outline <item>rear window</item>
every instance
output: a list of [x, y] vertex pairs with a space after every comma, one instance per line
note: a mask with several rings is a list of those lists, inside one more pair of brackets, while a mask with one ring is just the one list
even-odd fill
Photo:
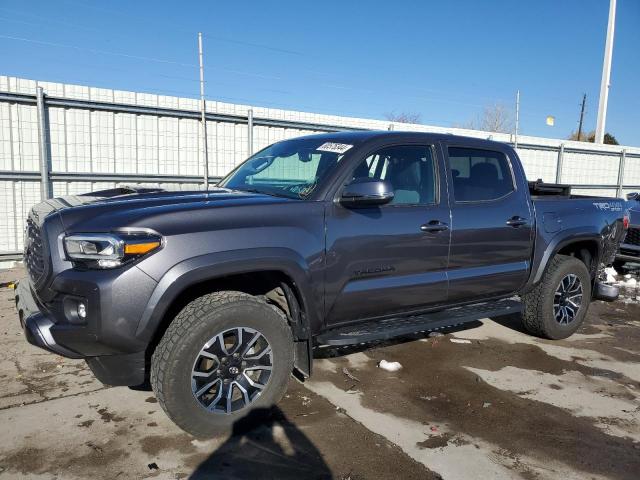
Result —
[[453, 179], [454, 195], [455, 201], [466, 202], [495, 200], [505, 196], [514, 190], [513, 179], [509, 162], [505, 154], [497, 151], [457, 147], [448, 147], [449, 163]]

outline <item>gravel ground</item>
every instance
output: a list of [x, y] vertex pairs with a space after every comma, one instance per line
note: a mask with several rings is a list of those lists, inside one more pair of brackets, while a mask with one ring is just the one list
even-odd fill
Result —
[[[487, 319], [438, 337], [419, 335], [397, 341], [345, 348], [317, 349], [314, 378], [303, 385], [291, 380], [288, 394], [266, 423], [242, 422], [229, 437], [198, 441], [178, 429], [165, 416], [151, 392], [105, 387], [95, 380], [82, 361], [67, 360], [26, 344], [13, 305], [13, 290], [0, 286], [0, 478], [259, 478], [324, 478], [349, 479], [389, 478], [454, 479], [483, 478], [639, 479], [640, 472], [640, 287], [621, 276], [618, 281], [625, 282], [624, 300], [611, 304], [593, 303], [585, 326], [569, 340], [553, 342], [537, 339], [522, 332], [517, 318]], [[21, 268], [0, 271], [0, 285], [23, 276]], [[399, 362], [403, 367], [394, 373], [378, 367], [379, 361]]]

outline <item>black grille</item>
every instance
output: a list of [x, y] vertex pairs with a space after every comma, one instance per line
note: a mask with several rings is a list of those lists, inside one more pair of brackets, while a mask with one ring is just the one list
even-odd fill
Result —
[[40, 228], [32, 218], [28, 218], [27, 221], [25, 236], [25, 241], [24, 262], [30, 277], [34, 283], [39, 281], [42, 277], [44, 273], [44, 257], [43, 246]]
[[623, 243], [628, 244], [639, 246], [640, 246], [640, 229], [636, 228], [630, 228], [627, 232], [626, 236]]

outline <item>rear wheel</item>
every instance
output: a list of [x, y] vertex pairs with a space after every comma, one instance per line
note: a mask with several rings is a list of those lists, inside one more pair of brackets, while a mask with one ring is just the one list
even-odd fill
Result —
[[293, 341], [291, 331], [284, 314], [275, 307], [250, 295], [239, 292], [216, 292], [199, 298], [190, 303], [178, 314], [165, 333], [152, 356], [151, 384], [161, 406], [172, 420], [184, 430], [196, 436], [207, 437], [226, 431], [233, 423], [255, 409], [269, 407], [279, 401], [285, 391], [293, 365]]
[[541, 281], [533, 290], [522, 296], [523, 304], [523, 324], [528, 331], [535, 335], [551, 339], [561, 339], [566, 338], [573, 334], [582, 324], [586, 315], [591, 298], [591, 280], [589, 272], [585, 264], [577, 258], [561, 255], [557, 255], [552, 261]]

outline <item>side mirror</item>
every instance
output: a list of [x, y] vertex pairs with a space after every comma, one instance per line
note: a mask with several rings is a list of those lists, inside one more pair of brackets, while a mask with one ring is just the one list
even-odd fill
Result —
[[632, 200], [636, 200], [640, 201], [640, 193], [636, 192], [632, 192], [627, 194], [627, 200], [632, 201]]
[[366, 178], [358, 178], [344, 188], [341, 196], [340, 203], [346, 207], [352, 208], [373, 206], [386, 204], [394, 198], [394, 194], [393, 189], [390, 183], [386, 181]]

